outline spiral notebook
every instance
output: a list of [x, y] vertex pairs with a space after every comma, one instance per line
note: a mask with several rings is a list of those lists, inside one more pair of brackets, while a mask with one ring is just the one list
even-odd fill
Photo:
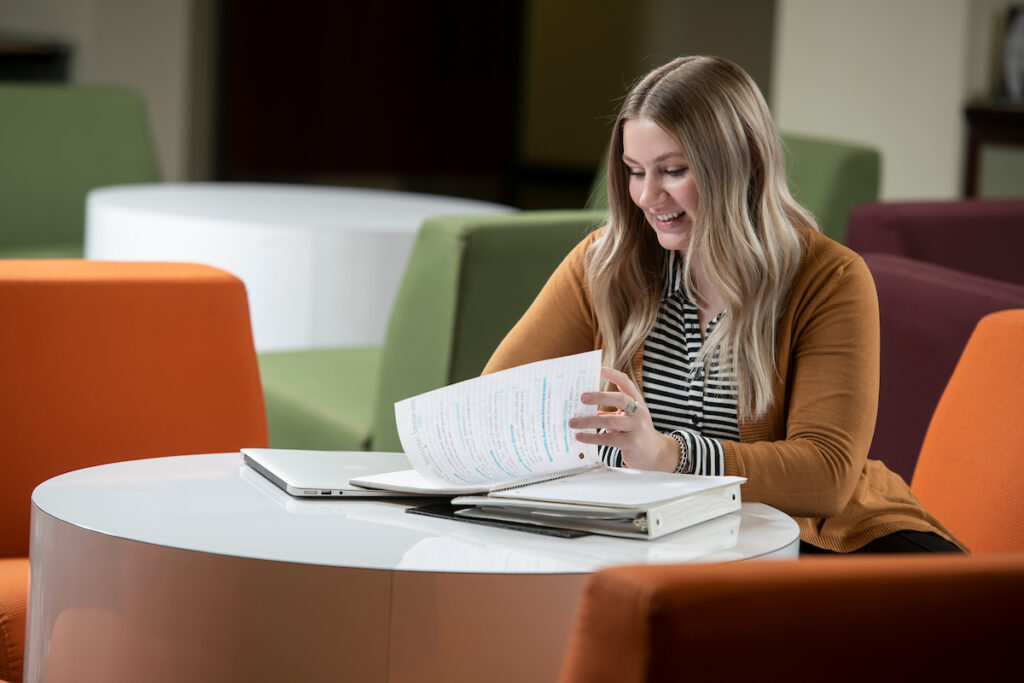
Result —
[[578, 442], [568, 423], [572, 417], [596, 414], [596, 407], [581, 404], [580, 394], [600, 389], [600, 350], [542, 361], [454, 384], [395, 403], [396, 423], [403, 448], [414, 469], [352, 479], [353, 485], [412, 494], [457, 495], [487, 492], [567, 476], [589, 470], [599, 466], [597, 446]]

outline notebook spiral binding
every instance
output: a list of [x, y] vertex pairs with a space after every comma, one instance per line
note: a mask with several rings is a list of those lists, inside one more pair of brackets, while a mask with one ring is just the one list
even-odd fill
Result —
[[568, 470], [547, 473], [513, 481], [503, 486], [493, 488], [490, 492], [495, 492], [513, 489], [522, 487], [537, 483], [564, 478], [600, 468], [602, 463], [596, 462]]

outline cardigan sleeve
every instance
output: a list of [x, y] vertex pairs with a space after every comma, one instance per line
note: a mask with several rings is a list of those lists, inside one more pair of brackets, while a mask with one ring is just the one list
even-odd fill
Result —
[[594, 232], [578, 244], [565, 258], [550, 277], [532, 304], [499, 345], [484, 369], [483, 375], [536, 361], [600, 349], [599, 337], [586, 283], [584, 262], [588, 248], [599, 232]]
[[747, 477], [743, 499], [767, 503], [793, 516], [830, 517], [845, 509], [865, 468], [877, 410], [879, 365], [879, 329], [877, 296], [871, 274], [861, 258], [846, 250], [842, 264], [819, 270], [799, 281], [779, 331], [786, 330], [785, 346], [778, 349], [777, 367], [779, 371], [774, 403], [766, 419], [753, 424], [741, 443], [723, 442], [726, 473]]

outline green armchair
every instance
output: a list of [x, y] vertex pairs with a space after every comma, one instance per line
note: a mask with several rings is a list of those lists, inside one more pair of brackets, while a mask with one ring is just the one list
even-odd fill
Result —
[[846, 243], [847, 223], [850, 212], [856, 205], [877, 200], [879, 192], [881, 157], [878, 151], [866, 146], [792, 134], [781, 134], [786, 150], [787, 179], [794, 198], [814, 215], [822, 232], [840, 243]]
[[88, 191], [98, 186], [159, 180], [156, 161], [143, 105], [139, 97], [131, 92], [112, 88], [15, 84], [4, 84], [0, 86], [0, 258], [46, 258], [79, 257], [83, 256], [85, 204]]
[[494, 349], [530, 304], [556, 266], [575, 244], [604, 219], [604, 211], [537, 211], [503, 215], [434, 217], [425, 222], [418, 236], [396, 298], [383, 346], [269, 353], [259, 355], [271, 447], [288, 448], [394, 451], [402, 450], [394, 422], [393, 404], [398, 400], [479, 375]]
[[[865, 146], [783, 132], [781, 136], [786, 152], [787, 181], [794, 198], [814, 215], [822, 232], [838, 242], [845, 243], [848, 216], [854, 206], [876, 200], [879, 192], [881, 157], [877, 151]], [[606, 156], [590, 190], [589, 208], [607, 208], [606, 179]]]

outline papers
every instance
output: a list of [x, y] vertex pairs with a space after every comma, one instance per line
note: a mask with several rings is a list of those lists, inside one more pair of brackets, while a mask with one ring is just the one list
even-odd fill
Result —
[[568, 427], [569, 418], [596, 414], [596, 407], [580, 403], [581, 393], [600, 390], [601, 351], [590, 352], [542, 361], [461, 382], [395, 403], [396, 423], [404, 450], [418, 474], [404, 472], [353, 479], [356, 485], [409, 492], [458, 493], [488, 490], [540, 480], [597, 466], [598, 447], [575, 441], [576, 431]]

